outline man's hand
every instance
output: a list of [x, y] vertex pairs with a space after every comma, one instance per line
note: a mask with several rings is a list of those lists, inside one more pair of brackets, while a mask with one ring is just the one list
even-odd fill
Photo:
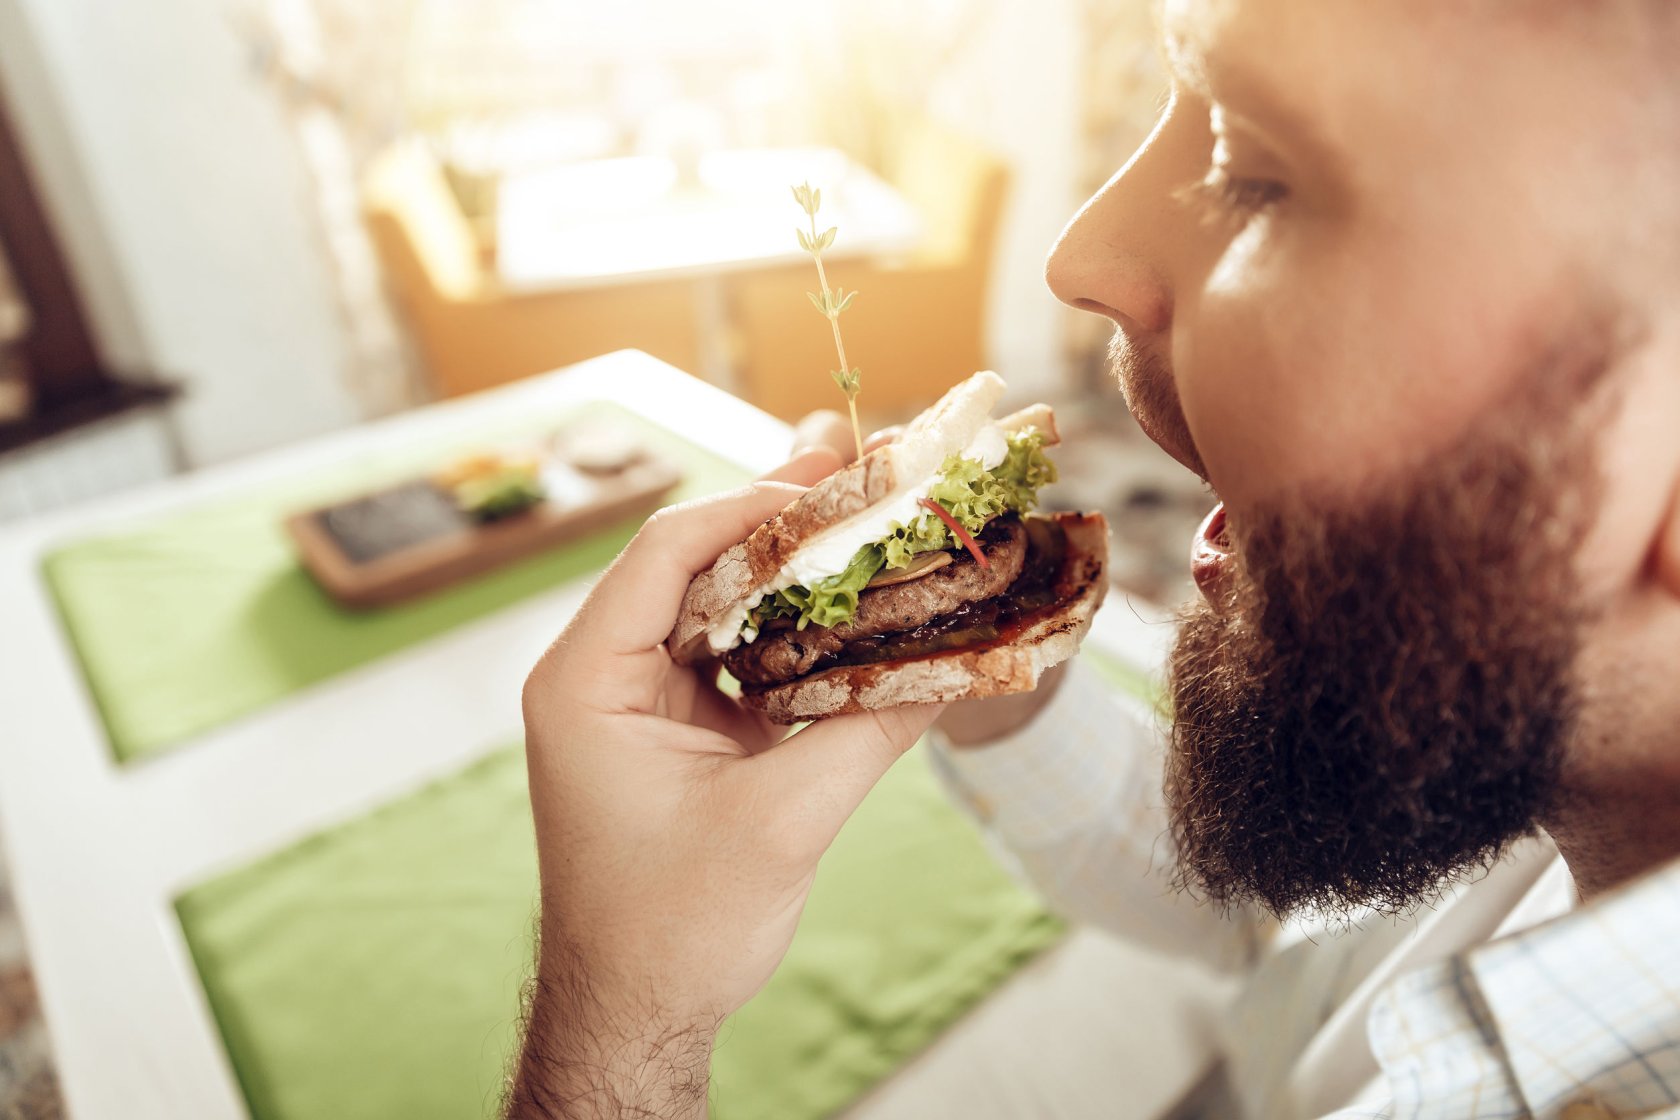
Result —
[[[1066, 667], [1064, 662], [1045, 671], [1037, 688], [1030, 692], [985, 699], [959, 701], [948, 706], [936, 725], [948, 743], [958, 747], [981, 746], [1018, 730], [1033, 719], [1060, 687]], [[819, 410], [804, 416], [795, 427], [795, 450], [814, 449], [832, 451], [842, 465], [857, 458], [849, 422], [836, 410]], [[891, 427], [873, 433], [864, 442], [865, 453], [896, 439], [901, 428]]]
[[868, 790], [930, 723], [938, 709], [904, 709], [825, 720], [791, 736], [724, 696], [715, 686], [716, 666], [702, 673], [674, 665], [663, 646], [690, 578], [800, 493], [800, 488], [837, 468], [833, 455], [816, 449], [750, 488], [662, 510], [647, 522], [531, 674], [524, 691], [528, 762], [542, 889], [539, 957], [524, 1050], [510, 1094], [509, 1117], [703, 1117], [711, 1043], [719, 1022], [761, 988], [785, 953], [823, 851]]

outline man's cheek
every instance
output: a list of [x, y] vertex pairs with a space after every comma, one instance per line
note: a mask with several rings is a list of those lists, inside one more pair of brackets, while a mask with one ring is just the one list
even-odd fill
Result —
[[1289, 248], [1224, 258], [1183, 320], [1175, 356], [1185, 413], [1216, 487], [1230, 500], [1275, 500], [1305, 487], [1331, 493], [1352, 493], [1374, 478], [1405, 468], [1450, 444], [1491, 397], [1506, 387], [1497, 372], [1509, 367], [1510, 358], [1494, 352], [1493, 340], [1469, 332], [1449, 280], [1435, 286], [1416, 283], [1416, 274], [1382, 268], [1380, 245], [1360, 249]]
[[1209, 289], [1192, 309], [1183, 309], [1173, 358], [1185, 416], [1214, 485], [1223, 498], [1238, 504], [1274, 500], [1301, 485], [1337, 475], [1342, 387], [1325, 375], [1310, 303], [1261, 283], [1250, 283], [1238, 288]]
[[1618, 373], [1602, 387], [1598, 401], [1583, 405], [1580, 413], [1593, 428], [1593, 453], [1604, 487], [1592, 527], [1582, 547], [1579, 566], [1584, 591], [1594, 603], [1619, 604], [1633, 617], [1645, 614], [1651, 572], [1671, 555], [1680, 555], [1680, 529], [1673, 524], [1675, 496], [1680, 492], [1680, 442], [1674, 435], [1674, 418], [1680, 415], [1680, 379], [1673, 375], [1680, 347], [1665, 352], [1660, 347], [1624, 360]]

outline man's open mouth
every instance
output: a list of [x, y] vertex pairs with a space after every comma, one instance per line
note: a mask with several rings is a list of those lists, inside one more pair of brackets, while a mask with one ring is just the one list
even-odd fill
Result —
[[1234, 554], [1234, 548], [1227, 530], [1225, 505], [1221, 502], [1206, 517], [1194, 535], [1190, 559], [1191, 574], [1203, 596], [1211, 603], [1218, 604], [1220, 589], [1224, 584], [1227, 567]]

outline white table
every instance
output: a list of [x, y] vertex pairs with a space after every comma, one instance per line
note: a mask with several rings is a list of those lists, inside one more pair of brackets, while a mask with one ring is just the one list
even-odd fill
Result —
[[896, 189], [837, 150], [826, 148], [729, 149], [700, 156], [688, 183], [675, 160], [652, 156], [582, 161], [508, 177], [498, 184], [496, 210], [496, 273], [505, 292], [555, 292], [655, 280], [694, 279], [701, 374], [716, 385], [731, 385], [727, 314], [722, 278], [730, 272], [810, 262], [793, 234], [809, 222], [792, 198], [790, 186], [807, 181], [822, 191], [818, 230], [834, 226], [840, 231], [824, 260], [888, 256], [912, 250], [921, 236], [922, 222], [916, 210]]
[[[171, 905], [181, 890], [416, 789], [520, 733], [519, 681], [587, 590], [582, 583], [562, 587], [304, 691], [139, 766], [116, 767], [40, 575], [40, 558], [57, 544], [365, 455], [489, 427], [500, 417], [584, 399], [615, 399], [756, 471], [782, 459], [789, 431], [779, 422], [643, 354], [621, 352], [554, 373], [33, 522], [0, 533], [0, 824], [12, 865], [13, 885], [70, 1115], [78, 1120], [231, 1120], [247, 1115]], [[950, 1114], [983, 1120], [1020, 1116], [1020, 1101], [1063, 1102], [1045, 1115], [1150, 1116], [1200, 1076], [1203, 1019], [1215, 993], [1186, 970], [1081, 934], [1018, 978], [854, 1111], [873, 1120]], [[1121, 604], [1099, 616], [1101, 641], [1141, 664], [1154, 663], [1166, 627], [1146, 626]], [[930, 1112], [929, 1102], [968, 1102]]]
[[654, 155], [583, 161], [508, 177], [498, 184], [496, 211], [497, 274], [505, 289], [554, 291], [648, 280], [711, 276], [733, 271], [809, 261], [793, 234], [808, 221], [789, 193], [792, 185], [807, 181], [822, 190], [819, 229], [837, 225], [840, 232], [824, 259], [899, 253], [914, 247], [922, 225], [915, 208], [887, 183], [840, 152], [829, 148], [728, 149], [700, 156], [691, 182], [684, 183], [676, 161]]

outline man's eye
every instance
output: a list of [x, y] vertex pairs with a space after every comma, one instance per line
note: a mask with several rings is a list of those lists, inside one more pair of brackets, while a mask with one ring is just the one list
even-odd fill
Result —
[[1209, 169], [1204, 178], [1191, 185], [1185, 193], [1213, 213], [1237, 216], [1251, 216], [1271, 207], [1289, 195], [1287, 186], [1279, 180], [1233, 176], [1226, 167], [1215, 165]]

